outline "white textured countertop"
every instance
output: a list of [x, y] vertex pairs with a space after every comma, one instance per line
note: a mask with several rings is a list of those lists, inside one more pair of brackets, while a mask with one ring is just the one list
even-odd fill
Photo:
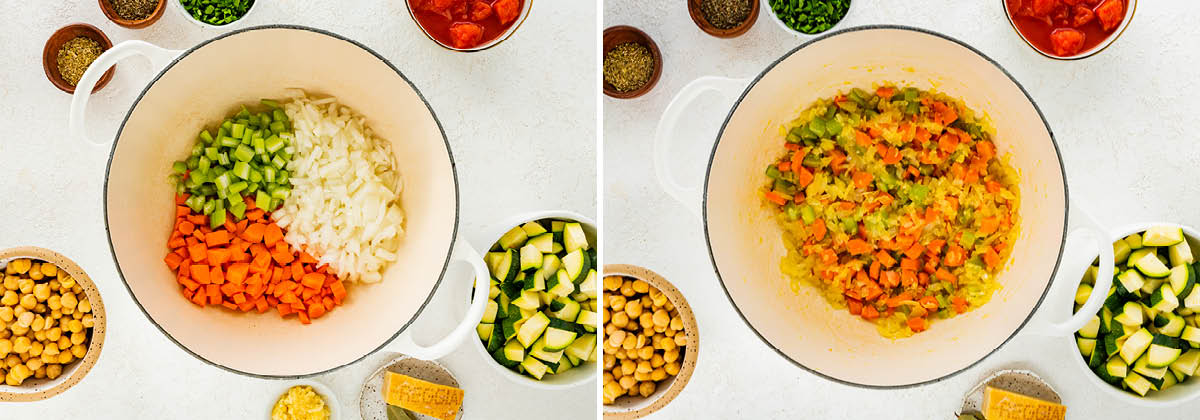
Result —
[[[707, 253], [702, 228], [685, 208], [666, 195], [654, 179], [651, 155], [656, 120], [678, 89], [701, 75], [749, 78], [801, 42], [774, 23], [767, 9], [744, 36], [726, 41], [706, 35], [691, 22], [684, 1], [607, 0], [603, 26], [630, 24], [654, 37], [664, 56], [664, 74], [652, 92], [635, 100], [604, 99], [604, 202], [605, 262], [642, 265], [660, 273], [682, 290], [697, 314], [702, 345], [694, 376], [678, 398], [650, 418], [661, 419], [719, 418], [892, 419], [951, 419], [964, 393], [992, 371], [1005, 368], [1027, 368], [1044, 376], [1062, 394], [1071, 419], [1145, 418], [1168, 419], [1194, 418], [1200, 399], [1172, 411], [1153, 411], [1110, 401], [1071, 365], [1075, 350], [1057, 342], [1021, 334], [979, 365], [947, 380], [924, 386], [898, 390], [870, 390], [832, 383], [791, 364], [766, 346], [741, 320], [720, 288]], [[1030, 92], [1052, 126], [1065, 162], [1072, 200], [1083, 199], [1096, 219], [1111, 227], [1139, 221], [1167, 221], [1200, 226], [1200, 187], [1190, 181], [1200, 175], [1200, 139], [1194, 118], [1200, 99], [1195, 93], [1200, 29], [1191, 19], [1200, 7], [1186, 0], [1142, 1], [1126, 34], [1107, 50], [1081, 62], [1060, 62], [1047, 59], [1027, 47], [1007, 24], [1000, 0], [931, 0], [927, 1], [855, 0], [855, 9], [842, 25], [893, 23], [931, 29], [965, 41], [1000, 63]], [[679, 179], [702, 180], [712, 141], [732, 102], [709, 93], [689, 111], [690, 139], [678, 148]]]
[[[79, 385], [46, 402], [0, 405], [1, 419], [262, 419], [286, 383], [239, 376], [198, 361], [166, 339], [143, 315], [120, 283], [106, 240], [101, 206], [104, 169], [109, 147], [92, 147], [66, 135], [68, 96], [54, 87], [44, 77], [40, 58], [45, 40], [60, 26], [83, 21], [100, 27], [115, 43], [136, 38], [169, 48], [187, 48], [224, 31], [198, 28], [172, 9], [148, 29], [128, 30], [106, 20], [95, 0], [0, 1], [7, 21], [0, 31], [0, 187], [0, 248], [31, 245], [55, 249], [80, 264], [100, 284], [109, 316], [108, 333], [99, 363]], [[358, 41], [390, 60], [424, 93], [447, 132], [458, 168], [461, 203], [460, 231], [469, 235], [517, 213], [547, 209], [570, 209], [589, 216], [596, 214], [596, 56], [596, 5], [590, 2], [537, 1], [523, 27], [506, 43], [482, 53], [449, 53], [421, 34], [407, 14], [403, 0], [261, 0], [242, 26], [289, 22], [326, 29]], [[597, 408], [594, 384], [556, 393], [527, 389], [497, 375], [475, 351], [465, 346], [441, 361], [455, 373], [466, 392], [464, 419], [562, 419], [567, 412], [590, 418]], [[113, 80], [92, 99], [88, 116], [94, 138], [111, 138], [129, 105], [152, 75], [145, 59], [121, 62]], [[314, 378], [335, 390], [346, 420], [358, 418], [358, 393], [367, 375], [391, 357], [378, 353], [354, 365]], [[417, 340], [426, 342], [447, 332], [458, 315], [432, 306], [414, 324]], [[465, 274], [460, 267], [447, 275]]]

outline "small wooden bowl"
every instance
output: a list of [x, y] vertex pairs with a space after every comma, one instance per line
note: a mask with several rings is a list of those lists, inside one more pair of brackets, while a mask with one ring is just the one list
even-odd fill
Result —
[[[103, 32], [94, 26], [83, 23], [76, 23], [64, 27], [53, 33], [44, 46], [43, 55], [43, 65], [45, 74], [49, 81], [61, 90], [69, 94], [74, 94], [75, 87], [66, 82], [60, 74], [57, 63], [57, 54], [60, 48], [68, 41], [78, 36], [84, 36], [98, 42], [105, 52], [114, 45]], [[103, 88], [112, 78], [115, 71], [115, 66], [104, 73], [95, 86], [93, 93]]]
[[644, 32], [631, 26], [621, 25], [606, 28], [603, 33], [603, 46], [601, 60], [602, 67], [604, 56], [615, 47], [624, 43], [633, 42], [641, 44], [648, 48], [654, 61], [654, 69], [650, 80], [643, 86], [635, 90], [627, 92], [619, 92], [610, 84], [602, 80], [603, 90], [607, 96], [620, 99], [629, 99], [639, 97], [650, 91], [655, 85], [659, 79], [662, 71], [662, 56], [655, 42]]
[[44, 400], [58, 395], [77, 384], [85, 377], [97, 361], [103, 348], [106, 331], [106, 312], [99, 290], [87, 274], [74, 262], [54, 251], [36, 247], [19, 247], [0, 251], [0, 263], [5, 265], [15, 259], [30, 258], [52, 263], [74, 278], [91, 305], [94, 324], [86, 353], [83, 358], [75, 360], [64, 366], [62, 374], [54, 379], [27, 379], [21, 386], [11, 386], [0, 383], [0, 402], [27, 402]]
[[760, 4], [759, 0], [748, 0], [751, 4], [751, 10], [747, 19], [735, 27], [727, 29], [721, 29], [717, 28], [707, 21], [702, 12], [700, 6], [702, 0], [687, 0], [689, 13], [694, 23], [704, 32], [715, 37], [722, 38], [732, 38], [740, 36], [749, 30], [755, 23], [759, 14]]
[[133, 29], [140, 29], [151, 25], [161, 18], [166, 7], [166, 0], [159, 0], [155, 8], [147, 18], [136, 20], [130, 20], [122, 18], [115, 10], [110, 0], [98, 0], [99, 6], [107, 18], [116, 24], [123, 27]]
[[677, 375], [659, 383], [655, 392], [645, 399], [626, 396], [617, 399], [614, 404], [603, 406], [603, 416], [605, 420], [632, 420], [644, 417], [669, 404], [685, 387], [689, 381], [697, 362], [700, 338], [695, 317], [687, 301], [678, 289], [657, 273], [639, 266], [616, 264], [604, 265], [603, 277], [618, 276], [638, 279], [646, 282], [663, 293], [676, 308], [683, 321], [684, 331], [688, 338], [681, 361], [681, 368]]

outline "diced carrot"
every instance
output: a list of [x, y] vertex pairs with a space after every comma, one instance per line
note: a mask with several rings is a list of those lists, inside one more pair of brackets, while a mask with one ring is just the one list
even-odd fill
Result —
[[812, 233], [814, 237], [818, 241], [822, 241], [827, 231], [827, 229], [823, 220], [824, 219], [816, 219], [812, 226]]
[[925, 318], [916, 317], [914, 318], [908, 318], [907, 323], [908, 327], [915, 333], [917, 333], [927, 330], [928, 326]]
[[225, 280], [223, 271], [219, 265], [215, 265], [210, 268], [209, 280], [211, 284], [215, 284], [219, 285], [225, 283]]
[[230, 283], [240, 284], [244, 283], [249, 269], [249, 264], [245, 263], [234, 263], [229, 266], [226, 274], [226, 278]]
[[200, 284], [190, 279], [186, 278], [180, 278], [179, 283], [189, 291], [194, 291], [199, 288]]
[[769, 201], [781, 206], [786, 205], [790, 201], [790, 197], [788, 197], [780, 193], [774, 191], [770, 191], [765, 194], [765, 198]]
[[282, 265], [286, 265], [291, 263], [295, 259], [294, 255], [290, 252], [286, 251], [281, 252], [277, 250], [272, 255], [276, 262]]
[[984, 161], [987, 161], [994, 157], [996, 152], [995, 146], [991, 141], [982, 140], [977, 142], [975, 147], [978, 157]]
[[952, 153], [956, 148], [959, 143], [959, 139], [957, 135], [949, 133], [943, 133], [938, 139], [938, 149], [945, 153]]
[[188, 235], [194, 232], [196, 226], [192, 223], [185, 220], [181, 220], [178, 226], [178, 231], [185, 235]]
[[196, 281], [200, 284], [210, 284], [210, 269], [207, 265], [199, 264], [194, 264], [190, 266], [190, 270], [191, 278]]
[[299, 302], [300, 299], [291, 291], [287, 291], [279, 295], [280, 301], [284, 303], [289, 303]]
[[854, 130], [856, 143], [861, 146], [869, 146], [873, 140], [868, 134], [858, 130]]
[[791, 162], [789, 161], [782, 161], [777, 164], [777, 169], [781, 172], [790, 172], [791, 170]]
[[308, 253], [300, 250], [300, 255], [299, 259], [302, 264], [316, 264], [318, 261]]
[[237, 226], [234, 217], [230, 214], [226, 212], [227, 216], [225, 222], [223, 225], [226, 231], [233, 232], [237, 231]]
[[957, 267], [963, 265], [966, 260], [966, 251], [961, 247], [956, 244], [952, 244], [947, 250], [943, 263], [950, 267]]
[[276, 224], [272, 223], [266, 226], [266, 230], [264, 234], [264, 241], [267, 246], [272, 246], [278, 242], [283, 239], [283, 234], [281, 228]]
[[[209, 248], [207, 252], [207, 259], [209, 264], [214, 264], [218, 265], [225, 264], [230, 260], [230, 253], [228, 249], [218, 248]], [[213, 235], [209, 235], [210, 238]]]
[[254, 302], [255, 308], [259, 313], [263, 313], [267, 311], [270, 307], [270, 306], [266, 299], [262, 297], [258, 297]]
[[311, 320], [309, 316], [306, 312], [300, 311], [298, 311], [297, 314], [299, 319], [302, 324], [311, 324]]
[[217, 230], [210, 233], [206, 235], [205, 240], [206, 244], [210, 247], [214, 247], [223, 245], [228, 244], [229, 240], [229, 232], [221, 230]]
[[188, 215], [191, 213], [191, 209], [189, 207], [183, 206], [177, 206], [176, 209], [176, 217], [179, 217]]
[[937, 239], [930, 241], [926, 246], [927, 251], [928, 255], [932, 256], [936, 256], [940, 254], [942, 248], [945, 244], [945, 240]]
[[897, 307], [906, 302], [912, 300], [912, 295], [908, 292], [903, 292], [899, 294], [888, 299], [886, 303], [888, 307], [893, 308]]
[[192, 261], [196, 262], [205, 261], [207, 254], [207, 248], [203, 244], [199, 243], [195, 243], [188, 246], [188, 251]]
[[903, 252], [908, 258], [913, 259], [917, 258], [925, 251], [925, 247], [919, 244], [914, 244]]
[[862, 308], [861, 313], [861, 317], [867, 320], [871, 320], [875, 319], [879, 317], [879, 312], [873, 305], [867, 305]]
[[325, 276], [321, 274], [314, 273], [310, 273], [304, 275], [301, 280], [301, 285], [302, 283], [305, 287], [314, 288], [321, 288], [325, 280]]
[[897, 262], [891, 255], [888, 251], [881, 251], [876, 254], [876, 260], [880, 262], [884, 267], [890, 268], [896, 264]]
[[918, 279], [915, 270], [901, 270], [901, 285], [907, 288], [915, 286], [918, 282]]
[[295, 312], [290, 305], [281, 303], [275, 306], [276, 307], [281, 317], [285, 317]]
[[847, 299], [847, 305], [850, 313], [854, 315], [860, 315], [863, 308], [863, 302], [853, 299]]
[[313, 319], [318, 318], [325, 314], [326, 310], [324, 306], [320, 304], [316, 305], [310, 305], [308, 308], [308, 316]]
[[894, 288], [900, 286], [901, 282], [899, 272], [891, 270], [881, 272], [881, 279], [880, 283], [885, 286], [890, 288]]
[[335, 301], [339, 302], [347, 296], [347, 292], [341, 280], [337, 280], [329, 286], [330, 288], [335, 300]]
[[222, 297], [220, 291], [220, 286], [213, 284], [209, 284], [204, 287], [209, 300], [209, 304], [220, 304], [222, 301]]
[[206, 305], [207, 297], [208, 296], [204, 293], [197, 292], [193, 294], [190, 300], [197, 305], [202, 307]]
[[953, 284], [957, 284], [957, 279], [955, 275], [943, 268], [938, 268], [934, 274], [937, 279]]
[[813, 173], [806, 168], [802, 167], [797, 168], [793, 168], [796, 174], [796, 184], [802, 188], [807, 187], [814, 179]]
[[965, 312], [968, 306], [968, 302], [964, 298], [957, 296], [953, 296], [951, 299], [952, 306], [956, 313], [961, 314]]
[[989, 248], [982, 256], [985, 263], [989, 269], [994, 269], [998, 267], [1002, 262], [999, 254], [993, 249]]
[[868, 133], [872, 138], [876, 138], [882, 135], [882, 131], [880, 128], [876, 127], [870, 127], [869, 126]]
[[925, 309], [929, 311], [933, 311], [938, 309], [939, 303], [934, 296], [925, 296], [918, 301], [921, 306]]
[[248, 248], [250, 253], [254, 258], [258, 258], [261, 255], [269, 255], [269, 250], [264, 246], [260, 243], [252, 243]]
[[846, 242], [846, 249], [853, 255], [860, 255], [871, 251], [873, 248], [870, 244], [860, 239], [853, 239]]
[[853, 182], [856, 188], [862, 189], [868, 187], [873, 180], [874, 177], [869, 173], [864, 171], [858, 171], [853, 174], [852, 177]]
[[873, 279], [878, 279], [881, 265], [877, 259], [869, 267], [868, 276]]
[[200, 214], [194, 214], [187, 217], [187, 220], [197, 226], [203, 226], [207, 224], [207, 216]]
[[172, 271], [177, 270], [179, 266], [183, 259], [182, 257], [177, 254], [173, 253], [169, 253], [164, 259], [164, 260], [167, 265]]
[[[249, 224], [242, 233], [242, 238], [245, 240], [256, 244], [262, 242], [267, 226], [266, 224], [261, 223]], [[253, 246], [252, 248], [251, 247], [253, 253]]]
[[876, 90], [876, 95], [880, 96], [882, 99], [887, 100], [891, 98], [895, 93], [895, 89], [892, 87], [881, 87]]
[[224, 295], [229, 296], [243, 292], [245, 290], [243, 286], [237, 284], [231, 283], [227, 283], [219, 287]]
[[979, 235], [986, 236], [996, 232], [999, 227], [1000, 223], [999, 217], [994, 216], [992, 217], [987, 217], [980, 220], [981, 225], [979, 231]]

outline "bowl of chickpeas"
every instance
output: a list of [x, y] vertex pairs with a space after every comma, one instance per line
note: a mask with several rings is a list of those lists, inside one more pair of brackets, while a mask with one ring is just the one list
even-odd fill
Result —
[[104, 309], [97, 288], [78, 265], [55, 251], [34, 247], [23, 247], [0, 251], [0, 379], [0, 401], [34, 401], [46, 399], [62, 393], [80, 381], [94, 365], [103, 344], [105, 325]]
[[653, 271], [632, 265], [606, 265], [604, 269], [602, 315], [604, 332], [602, 348], [603, 375], [602, 398], [605, 419], [635, 419], [643, 417], [666, 406], [679, 394], [689, 381], [697, 360], [699, 344], [699, 336], [694, 315], [684, 296], [670, 283]]

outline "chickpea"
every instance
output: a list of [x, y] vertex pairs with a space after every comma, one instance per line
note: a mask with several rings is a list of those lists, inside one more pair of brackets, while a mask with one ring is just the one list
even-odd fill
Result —
[[46, 344], [42, 352], [43, 355], [52, 356], [57, 356], [60, 352], [60, 350], [57, 343], [51, 342], [53, 343]]
[[71, 348], [71, 354], [76, 358], [82, 358], [86, 354], [87, 348], [81, 344], [77, 344]]
[[654, 356], [654, 348], [648, 346], [646, 347], [642, 347], [637, 350], [638, 354], [638, 357], [642, 359], [649, 360]]
[[40, 267], [42, 274], [46, 277], [56, 277], [59, 271], [58, 267], [52, 264], [48, 263], [43, 263]]
[[60, 349], [64, 349], [68, 348], [72, 345], [68, 336], [65, 333], [60, 336], [58, 341], [57, 344], [58, 344]]
[[29, 327], [16, 324], [10, 326], [11, 333], [15, 336], [22, 336], [26, 335], [29, 331]]
[[27, 327], [31, 326], [35, 316], [32, 312], [23, 311], [17, 318], [16, 325], [23, 327]]
[[75, 333], [71, 333], [70, 342], [74, 345], [80, 345], [86, 341], [86, 334], [80, 332]]
[[74, 359], [72, 353], [68, 352], [61, 352], [58, 357], [58, 364], [67, 364], [71, 363]]
[[665, 310], [659, 309], [654, 312], [653, 317], [653, 325], [660, 327], [666, 327], [670, 325], [671, 319], [668, 313]]
[[63, 370], [62, 365], [56, 364], [48, 364], [46, 370], [46, 374], [49, 379], [54, 379], [61, 375]]
[[624, 296], [629, 297], [633, 296], [636, 292], [632, 289], [632, 282], [626, 280], [622, 285], [620, 289], [620, 293]]
[[619, 384], [622, 388], [627, 390], [633, 387], [637, 382], [632, 376], [623, 377], [619, 380]]
[[605, 385], [603, 389], [603, 396], [606, 403], [610, 403], [615, 402], [615, 399], [623, 394], [624, 390], [618, 382], [612, 382]]
[[626, 350], [634, 349], [636, 345], [636, 340], [633, 335], [626, 335], [623, 342], [622, 341], [621, 347]]
[[625, 313], [631, 318], [636, 318], [640, 316], [642, 312], [642, 307], [641, 303], [628, 302], [625, 306]]
[[650, 287], [648, 283], [644, 281], [639, 279], [640, 280], [636, 280], [632, 283], [632, 287], [635, 292], [644, 294], [649, 292]]
[[6, 357], [4, 361], [6, 366], [10, 369], [15, 366], [22, 363], [21, 358], [16, 354], [11, 354]]
[[35, 267], [28, 272], [28, 278], [32, 280], [41, 280], [45, 277], [44, 273], [40, 269], [40, 265], [39, 267]]
[[625, 341], [626, 332], [622, 330], [618, 330], [609, 336], [609, 343], [614, 347], [622, 346], [620, 345]]
[[89, 300], [85, 298], [79, 302], [76, 309], [82, 313], [90, 313], [92, 308]]
[[[663, 366], [666, 362], [660, 354], [654, 354], [650, 360], [652, 368], [658, 368]], [[57, 353], [57, 349], [56, 350]]]
[[656, 384], [653, 382], [642, 382], [639, 386], [639, 392], [642, 397], [648, 397], [654, 393], [656, 389]]
[[19, 287], [17, 286], [18, 282], [18, 277], [14, 276], [6, 276], [4, 278], [3, 285], [4, 289], [11, 290], [15, 290]]
[[665, 364], [664, 369], [668, 375], [674, 376], [678, 374], [680, 369], [680, 364], [673, 362]]
[[12, 352], [20, 354], [21, 353], [26, 353], [31, 347], [31, 342], [28, 337], [20, 336], [13, 339], [13, 345]]
[[54, 327], [47, 330], [46, 335], [46, 339], [50, 341], [57, 341], [61, 336], [62, 331], [60, 327]]
[[615, 291], [620, 289], [622, 282], [621, 278], [617, 276], [608, 276], [604, 278], [604, 286], [605, 290], [611, 291]]
[[34, 377], [37, 379], [42, 379], [46, 378], [46, 365], [44, 364], [34, 371]]
[[39, 341], [35, 341], [31, 343], [28, 353], [31, 357], [39, 357], [42, 353], [44, 349], [43, 343]]
[[37, 301], [42, 302], [46, 301], [50, 295], [50, 286], [44, 283], [35, 285], [33, 289], [33, 295]]
[[45, 330], [41, 330], [43, 331], [38, 331], [34, 332], [34, 340], [39, 341], [45, 341], [46, 339], [45, 334]]
[[665, 369], [660, 366], [652, 371], [650, 375], [652, 381], [659, 381], [664, 380], [667, 376]]
[[683, 328], [683, 323], [681, 318], [677, 316], [673, 318], [672, 318], [669, 324], [671, 330], [682, 330]]
[[67, 331], [73, 333], [77, 333], [83, 330], [83, 326], [81, 320], [71, 320], [66, 323]]
[[36, 315], [30, 325], [31, 329], [35, 332], [39, 332], [45, 327], [46, 321], [41, 315]]
[[634, 379], [638, 380], [640, 382], [646, 381], [650, 381], [650, 373], [648, 372], [642, 372], [638, 371], [640, 372], [635, 372], [634, 377]]
[[9, 306], [13, 306], [18, 304], [19, 300], [19, 296], [16, 291], [12, 290], [6, 290], [3, 296], [4, 297], [0, 297], [0, 305]]
[[61, 303], [61, 295], [51, 295], [47, 300], [47, 304], [50, 309], [54, 311], [57, 311], [63, 307]]
[[643, 312], [638, 318], [639, 324], [643, 330], [652, 328], [654, 324], [652, 315], [648, 312]]
[[36, 370], [39, 369], [44, 366], [44, 363], [39, 359], [32, 359], [25, 363], [28, 368], [32, 370]]
[[630, 317], [626, 312], [622, 311], [623, 312], [617, 312], [613, 315], [612, 324], [613, 325], [619, 328], [624, 328], [629, 325], [629, 321]]
[[29, 271], [32, 266], [32, 260], [27, 258], [23, 258], [15, 260], [10, 263], [10, 268], [12, 268], [13, 272], [8, 274], [24, 274]]
[[605, 336], [609, 336], [618, 330], [618, 327], [610, 322], [606, 322], [604, 329], [604, 332]]
[[679, 349], [672, 349], [670, 350], [665, 350], [663, 356], [663, 357], [666, 362], [671, 363], [678, 361], [679, 357]]
[[615, 355], [606, 352], [603, 357], [603, 366], [606, 371], [612, 369], [616, 362], [616, 358]]
[[611, 382], [615, 380], [614, 376], [609, 372], [604, 372], [603, 377], [602, 375], [603, 381], [602, 383], [606, 385]]
[[60, 283], [60, 289], [73, 289], [77, 284], [74, 278], [70, 276], [66, 276], [59, 279]]
[[0, 358], [6, 357], [10, 353], [12, 352], [14, 345], [12, 340], [6, 339], [0, 339]]
[[626, 299], [624, 296], [616, 295], [614, 296], [609, 296], [609, 307], [616, 311], [622, 311], [626, 303]]
[[14, 313], [12, 308], [7, 306], [0, 306], [0, 321], [3, 321], [4, 323], [11, 322], [14, 318]]
[[676, 334], [675, 338], [674, 336], [674, 341], [677, 346], [686, 346], [688, 342], [688, 339], [686, 334]]
[[94, 328], [94, 317], [90, 314], [84, 314], [81, 318], [81, 323], [84, 328]]
[[61, 302], [64, 308], [75, 309], [78, 303], [78, 301], [74, 293], [67, 292], [62, 295]]

